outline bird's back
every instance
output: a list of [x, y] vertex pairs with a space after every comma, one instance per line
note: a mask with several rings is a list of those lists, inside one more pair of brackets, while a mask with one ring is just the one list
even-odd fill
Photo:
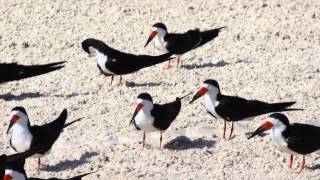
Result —
[[288, 131], [284, 131], [283, 135], [286, 139], [288, 143], [288, 147], [296, 152], [300, 153], [301, 154], [307, 154], [311, 153], [320, 149], [320, 127], [315, 126], [307, 124], [294, 123]]
[[[41, 144], [48, 147], [47, 148], [46, 151], [50, 149], [59, 136], [64, 127], [67, 117], [67, 111], [65, 108], [63, 111], [57, 119], [47, 124], [40, 126], [32, 126], [31, 125], [30, 130], [33, 135], [33, 138], [31, 146]], [[40, 152], [43, 153], [45, 152]]]
[[158, 104], [154, 104], [154, 108], [151, 112], [151, 114], [155, 117], [154, 126], [159, 129], [162, 130], [166, 130], [174, 120], [175, 120], [181, 109], [181, 101], [178, 97], [174, 102], [172, 102], [165, 104], [160, 105]]
[[170, 33], [170, 34], [165, 35], [164, 40], [168, 42], [167, 43], [166, 47], [168, 51], [174, 54], [182, 54], [187, 52], [198, 46], [198, 43], [199, 45], [201, 39], [201, 35], [199, 29], [194, 29], [196, 30], [190, 30], [185, 33], [181, 34]]

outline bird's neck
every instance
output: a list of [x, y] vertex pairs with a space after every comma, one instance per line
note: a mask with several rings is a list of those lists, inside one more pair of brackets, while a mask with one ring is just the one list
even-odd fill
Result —
[[30, 132], [28, 124], [18, 123], [17, 123], [13, 125], [12, 129], [12, 133], [13, 135], [17, 135], [21, 133], [26, 134], [32, 135], [31, 134], [31, 132]]
[[26, 178], [25, 174], [21, 173], [20, 172], [9, 169], [6, 169], [5, 171], [5, 175], [10, 175], [8, 176], [12, 177], [12, 180], [26, 180]]

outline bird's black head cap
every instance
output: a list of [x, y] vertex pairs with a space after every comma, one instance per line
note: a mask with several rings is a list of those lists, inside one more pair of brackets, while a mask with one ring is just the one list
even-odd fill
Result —
[[142, 93], [138, 95], [138, 99], [142, 99], [151, 101], [152, 103], [153, 101], [151, 95], [148, 93]]

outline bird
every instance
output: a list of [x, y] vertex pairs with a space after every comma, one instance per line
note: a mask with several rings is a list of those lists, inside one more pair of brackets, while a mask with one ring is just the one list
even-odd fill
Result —
[[320, 127], [308, 124], [295, 123], [291, 124], [288, 119], [284, 114], [280, 113], [274, 113], [269, 115], [266, 121], [258, 128], [254, 131], [252, 135], [247, 138], [249, 139], [266, 131], [270, 130], [270, 136], [274, 144], [277, 148], [283, 152], [290, 154], [289, 168], [292, 169], [293, 157], [295, 155], [302, 155], [303, 157], [300, 170], [299, 170], [298, 174], [300, 174], [304, 168], [305, 162], [305, 155], [312, 153], [320, 149]]
[[39, 152], [34, 156], [38, 157], [38, 170], [41, 164], [40, 157], [48, 153], [52, 147], [54, 143], [58, 138], [63, 129], [78, 121], [79, 121], [83, 118], [80, 118], [69, 123], [65, 123], [67, 118], [67, 109], [64, 109], [57, 119], [47, 124], [40, 126], [37, 125], [31, 126], [26, 110], [22, 107], [16, 107], [12, 109], [10, 117], [11, 117], [10, 123], [7, 132], [8, 135], [11, 130], [10, 145], [16, 152], [23, 152], [33, 148], [35, 146], [41, 146], [45, 149]]
[[146, 132], [160, 132], [160, 143], [157, 149], [161, 149], [162, 141], [162, 134], [171, 124], [175, 120], [179, 113], [181, 109], [181, 100], [188, 95], [181, 97], [182, 98], [177, 97], [175, 101], [169, 103], [163, 104], [154, 104], [151, 95], [148, 93], [140, 93], [137, 98], [137, 105], [135, 109], [134, 113], [129, 124], [129, 125], [133, 124], [137, 130], [143, 130], [143, 138], [141, 142], [144, 148], [145, 142]]
[[[5, 167], [5, 173], [3, 177], [3, 180], [63, 180], [63, 179], [53, 177], [49, 178], [45, 178], [27, 177], [27, 175], [24, 168], [25, 164], [25, 159], [21, 159], [21, 160], [10, 162], [12, 163], [7, 163]], [[82, 178], [83, 177], [91, 174], [95, 172], [90, 172], [92, 173], [87, 173], [76, 176], [71, 178], [65, 179], [66, 180], [81, 180]]]
[[44, 74], [57, 70], [58, 70], [64, 67], [63, 64], [66, 61], [60, 61], [62, 62], [58, 62], [40, 65], [22, 65], [15, 63], [0, 63], [0, 84], [3, 83], [12, 81], [19, 80]]
[[240, 97], [234, 96], [229, 96], [221, 94], [219, 85], [217, 81], [212, 79], [209, 79], [204, 81], [201, 87], [193, 97], [189, 104], [193, 103], [196, 100], [202, 96], [204, 96], [204, 105], [207, 112], [216, 119], [218, 118], [224, 120], [223, 137], [225, 140], [226, 126], [226, 121], [231, 122], [231, 131], [229, 136], [229, 140], [231, 138], [233, 131], [233, 127], [234, 121], [249, 120], [257, 116], [268, 113], [275, 112], [286, 111], [303, 110], [299, 109], [287, 108], [292, 105], [296, 102], [290, 102], [272, 103], [264, 102], [257, 100], [248, 100]]
[[[167, 28], [164, 23], [157, 23], [152, 26], [150, 35], [146, 42], [145, 47], [155, 38], [154, 44], [156, 48], [165, 53], [170, 52], [174, 54], [177, 58], [177, 68], [179, 67], [180, 61], [180, 57], [185, 53], [201, 46], [212, 40], [218, 36], [220, 32], [224, 27], [217, 28], [209, 30], [203, 31], [198, 30], [200, 29], [189, 30], [183, 33], [168, 33]], [[171, 68], [170, 67], [170, 61], [168, 61], [167, 69]]]
[[158, 64], [171, 59], [171, 53], [167, 53], [159, 56], [139, 55], [129, 54], [130, 53], [121, 52], [108, 46], [102, 41], [93, 38], [89, 38], [82, 42], [82, 49], [90, 55], [96, 55], [97, 61], [97, 65], [101, 73], [107, 76], [111, 76], [111, 81], [108, 85], [112, 85], [113, 80], [115, 75], [120, 75], [118, 86], [122, 85], [122, 75], [129, 74], [137, 71], [143, 68]]
[[10, 155], [2, 154], [0, 157], [0, 178], [5, 176], [5, 169], [7, 165], [8, 164], [13, 163], [17, 161], [20, 161], [34, 155], [35, 154], [44, 150], [46, 149], [43, 146], [35, 145], [28, 150], [24, 152], [20, 153], [18, 153]]

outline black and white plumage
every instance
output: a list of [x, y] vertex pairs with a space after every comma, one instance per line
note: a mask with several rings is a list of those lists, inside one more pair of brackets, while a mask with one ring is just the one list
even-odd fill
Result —
[[24, 168], [25, 163], [25, 159], [21, 159], [23, 160], [19, 160], [11, 162], [6, 164], [5, 169], [5, 173], [3, 177], [3, 180], [81, 180], [82, 178], [83, 177], [93, 173], [88, 173], [80, 175], [70, 178], [66, 179], [54, 178], [40, 178], [30, 177], [28, 178]]
[[5, 170], [7, 166], [8, 165], [13, 164], [13, 163], [22, 161], [27, 158], [36, 154], [37, 153], [42, 151], [46, 149], [42, 146], [37, 145], [30, 148], [30, 149], [24, 152], [15, 154], [9, 155], [2, 154], [0, 157], [0, 178], [5, 176]]
[[284, 114], [278, 113], [272, 113], [268, 118], [260, 127], [256, 129], [254, 133], [247, 139], [249, 139], [253, 137], [266, 131], [270, 130], [270, 136], [274, 144], [277, 148], [283, 152], [290, 154], [289, 168], [292, 168], [293, 155], [303, 155], [303, 159], [301, 165], [300, 171], [298, 173], [300, 174], [304, 168], [305, 160], [305, 155], [312, 153], [320, 149], [320, 127], [314, 126], [313, 125], [296, 123], [290, 124], [288, 118]]
[[95, 54], [97, 59], [97, 65], [102, 74], [107, 76], [111, 76], [111, 85], [113, 80], [114, 75], [120, 75], [120, 79], [119, 84], [120, 86], [122, 83], [122, 75], [132, 73], [144, 68], [154, 65], [158, 64], [171, 59], [171, 53], [164, 54], [159, 56], [137, 55], [121, 52], [117, 50], [110, 47], [103, 42], [99, 40], [95, 39], [87, 39], [82, 42], [82, 47], [84, 51], [91, 55]]
[[162, 132], [166, 130], [177, 117], [181, 109], [181, 101], [185, 96], [181, 98], [177, 97], [175, 101], [169, 103], [163, 104], [154, 104], [151, 95], [147, 93], [141, 93], [137, 99], [137, 105], [134, 113], [130, 123], [134, 124], [137, 130], [141, 130], [144, 131], [143, 136], [142, 144], [145, 145], [145, 132], [155, 132], [160, 131], [160, 142], [159, 149], [161, 149], [162, 137]]
[[204, 96], [204, 104], [206, 109], [209, 114], [216, 118], [224, 119], [224, 127], [223, 138], [225, 138], [226, 126], [226, 121], [230, 122], [232, 123], [231, 130], [229, 138], [231, 138], [233, 130], [233, 122], [243, 120], [264, 114], [274, 112], [287, 111], [300, 110], [302, 109], [294, 109], [286, 108], [296, 103], [294, 102], [268, 103], [256, 100], [249, 100], [239, 97], [233, 96], [229, 96], [221, 94], [219, 85], [217, 81], [209, 79], [210, 80], [206, 80], [190, 102], [191, 103], [202, 96]]
[[[67, 111], [68, 110], [64, 109], [57, 119], [47, 124], [40, 126], [35, 125], [31, 127], [29, 120], [26, 110], [22, 107], [14, 107], [11, 112], [11, 118], [7, 133], [12, 131], [10, 139], [10, 144], [13, 149], [17, 152], [24, 152], [36, 146], [40, 146], [44, 148], [37, 152], [37, 157], [42, 156], [49, 152], [53, 145], [60, 135], [60, 134], [64, 128], [80, 120], [78, 119], [69, 123], [65, 123], [67, 118]], [[38, 166], [40, 166], [40, 157]]]
[[[218, 36], [221, 29], [225, 28], [226, 27], [222, 27], [205, 31], [201, 31], [198, 29], [190, 30], [184, 33], [168, 33], [166, 26], [162, 23], [157, 23], [153, 25], [151, 32], [147, 41], [145, 45], [145, 48], [155, 37], [155, 40], [154, 44], [156, 48], [165, 53], [169, 52], [176, 55], [178, 60], [177, 63], [177, 69], [179, 66], [180, 60], [180, 56], [185, 53], [201, 46], [212, 40]], [[166, 68], [170, 68], [170, 61], [168, 63], [168, 67]]]
[[63, 64], [65, 61], [61, 62], [58, 62], [40, 65], [20, 65], [16, 63], [1, 63], [0, 66], [0, 83], [4, 83], [6, 82], [18, 80], [27, 78], [44, 74], [57, 70], [58, 70], [64, 67]]

